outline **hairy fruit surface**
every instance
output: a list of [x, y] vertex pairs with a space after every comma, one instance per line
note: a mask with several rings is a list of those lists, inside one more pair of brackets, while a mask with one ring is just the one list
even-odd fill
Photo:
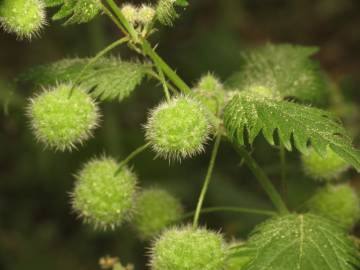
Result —
[[119, 166], [112, 158], [104, 158], [92, 160], [84, 166], [77, 176], [77, 181], [72, 196], [72, 205], [74, 209], [85, 222], [93, 225], [97, 228], [105, 229], [109, 228], [113, 229], [118, 226], [130, 216], [133, 206], [137, 180], [135, 175], [128, 167], [123, 167], [119, 173], [115, 174]]
[[180, 202], [178, 200], [165, 190], [152, 188], [153, 189], [144, 190], [138, 197], [136, 201], [135, 211], [132, 223], [142, 239], [147, 239], [157, 234], [165, 228], [176, 221], [180, 219], [183, 212], [183, 209]]
[[160, 156], [171, 159], [178, 159], [185, 158], [196, 155], [204, 150], [204, 146], [209, 134], [209, 122], [200, 104], [196, 101], [188, 97], [182, 96], [161, 104], [151, 112], [146, 128], [146, 138], [151, 144], [156, 153]]
[[152, 250], [151, 270], [216, 270], [223, 269], [225, 265], [225, 258], [227, 253], [223, 239], [220, 234], [201, 228], [194, 229], [188, 226], [189, 227], [173, 228], [164, 232], [154, 244]]
[[98, 124], [100, 116], [97, 105], [87, 93], [81, 89], [75, 87], [71, 96], [70, 93], [72, 86], [68, 84], [62, 84], [50, 90], [45, 91], [31, 100], [28, 112], [34, 132], [38, 140], [42, 142], [47, 146], [54, 149], [62, 151], [74, 149], [77, 145], [82, 143], [92, 135], [92, 131]]

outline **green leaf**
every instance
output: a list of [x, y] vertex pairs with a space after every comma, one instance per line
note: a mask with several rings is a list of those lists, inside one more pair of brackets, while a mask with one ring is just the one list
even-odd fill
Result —
[[323, 105], [327, 103], [328, 94], [326, 90], [326, 86], [323, 74], [321, 73], [317, 63], [309, 57], [318, 52], [318, 48], [313, 47], [296, 46], [287, 44], [277, 45], [268, 44], [243, 55], [244, 63], [241, 70], [235, 73], [227, 80], [226, 85], [228, 88], [237, 89], [241, 91], [252, 86], [261, 86], [271, 89], [274, 93], [282, 98], [293, 99], [303, 102], [319, 105]]
[[286, 148], [290, 151], [292, 150], [292, 142], [299, 151], [303, 153], [307, 153], [310, 144], [321, 156], [325, 157], [328, 146], [347, 162], [360, 171], [360, 152], [352, 147], [351, 139], [338, 119], [328, 112], [323, 110], [287, 101], [271, 99], [248, 91], [243, 91], [234, 96], [224, 109], [224, 124], [231, 140], [243, 145], [245, 144], [244, 134], [247, 133], [249, 142], [253, 143], [254, 140], [261, 131], [268, 142], [274, 146], [274, 134], [276, 129], [279, 138]]
[[58, 20], [68, 18], [65, 24], [84, 23], [88, 22], [91, 20], [101, 11], [102, 7], [100, 0], [45, 0], [45, 5], [48, 7], [61, 6], [59, 10], [55, 14], [52, 18], [54, 20]]
[[251, 262], [242, 269], [245, 270], [287, 270], [291, 269], [302, 270], [352, 270], [359, 269], [360, 265], [358, 250], [344, 230], [336, 224], [324, 218], [310, 214], [298, 215], [293, 214], [272, 219], [258, 226], [253, 233], [247, 244], [248, 247], [256, 251], [256, 253]]
[[[127, 97], [142, 81], [145, 76], [148, 67], [138, 62], [132, 62], [124, 61], [118, 58], [101, 58], [83, 73], [79, 85], [85, 89], [91, 92], [92, 95], [103, 100], [112, 100], [117, 98], [120, 101]], [[18, 80], [24, 82], [31, 82], [37, 85], [53, 85], [59, 82], [74, 82], [78, 77], [80, 73], [86, 65], [91, 59], [66, 59], [47, 65], [36, 67], [21, 75]]]
[[167, 26], [171, 26], [173, 25], [173, 21], [179, 17], [179, 16], [176, 11], [176, 6], [180, 6], [185, 7], [189, 4], [187, 0], [158, 0], [158, 3], [156, 7], [156, 16], [160, 23]]

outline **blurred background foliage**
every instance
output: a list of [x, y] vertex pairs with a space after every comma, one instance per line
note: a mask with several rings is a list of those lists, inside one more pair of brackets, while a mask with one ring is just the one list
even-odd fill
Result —
[[[17, 75], [32, 66], [47, 63], [67, 57], [81, 57], [92, 56], [100, 49], [118, 37], [118, 30], [104, 17], [99, 17], [89, 24], [63, 27], [58, 23], [50, 23], [39, 39], [22, 42], [0, 31], [0, 100], [1, 104], [0, 121], [0, 269], [15, 270], [40, 270], [44, 269], [63, 270], [99, 269], [98, 258], [107, 254], [120, 257], [125, 263], [132, 262], [138, 270], [145, 269], [146, 254], [149, 243], [139, 241], [131, 228], [127, 226], [112, 232], [97, 232], [85, 225], [71, 212], [68, 194], [73, 186], [75, 172], [91, 157], [105, 153], [121, 159], [144, 142], [143, 126], [149, 110], [162, 99], [159, 84], [147, 81], [129, 98], [120, 104], [116, 102], [101, 104], [103, 113], [102, 126], [85, 146], [72, 153], [54, 153], [37, 144], [30, 130], [26, 116], [26, 99], [39, 90], [13, 84]], [[211, 71], [224, 80], [241, 65], [241, 51], [270, 41], [320, 46], [321, 50], [316, 57], [329, 76], [331, 104], [329, 108], [341, 117], [359, 145], [360, 59], [360, 1], [353, 0], [193, 0], [176, 24], [174, 28], [161, 28], [152, 38], [154, 42], [159, 44], [158, 51], [178, 72], [190, 84], [194, 84], [202, 74]], [[154, 157], [153, 153], [147, 152], [138, 157], [132, 164], [139, 177], [141, 187], [158, 186], [164, 187], [180, 198], [188, 211], [194, 209], [209, 159], [209, 150], [207, 154], [169, 166], [168, 162]], [[244, 167], [230, 146], [225, 141], [220, 152], [215, 172], [205, 206], [239, 206], [271, 209], [271, 205], [249, 171]], [[254, 225], [262, 221], [262, 217], [243, 214], [215, 213], [202, 216], [202, 224], [225, 233], [229, 241], [233, 238], [244, 239]], [[303, 203], [312, 193], [316, 185], [302, 174], [298, 153], [288, 153], [288, 203], [294, 209], [301, 209]], [[258, 138], [253, 154], [279, 187], [279, 151], [267, 145], [262, 138]], [[360, 186], [355, 173], [351, 172], [345, 177], [351, 180], [354, 186]], [[125, 58], [133, 57], [126, 48], [114, 52]]]

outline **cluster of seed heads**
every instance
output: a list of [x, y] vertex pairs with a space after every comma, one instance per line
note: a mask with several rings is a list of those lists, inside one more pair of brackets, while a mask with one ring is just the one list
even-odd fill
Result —
[[131, 23], [135, 25], [136, 24], [147, 25], [151, 23], [154, 19], [156, 14], [154, 8], [148, 5], [144, 4], [143, 4], [139, 7], [137, 7], [131, 4], [124, 4], [121, 9], [122, 12], [125, 18]]

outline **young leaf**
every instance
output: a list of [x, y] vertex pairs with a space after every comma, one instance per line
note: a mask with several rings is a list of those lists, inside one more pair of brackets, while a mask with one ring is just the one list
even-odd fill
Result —
[[323, 75], [320, 71], [317, 63], [309, 57], [319, 51], [314, 47], [295, 46], [287, 44], [277, 45], [268, 44], [244, 55], [244, 63], [242, 69], [234, 74], [227, 80], [226, 85], [229, 88], [241, 90], [247, 89], [250, 86], [256, 86], [265, 87], [272, 90], [274, 93], [282, 98], [294, 98], [302, 102], [320, 105], [326, 104], [327, 96]]
[[352, 147], [351, 139], [337, 118], [328, 112], [323, 110], [287, 101], [271, 99], [248, 91], [243, 91], [234, 96], [224, 109], [224, 124], [228, 132], [230, 139], [242, 145], [245, 143], [244, 136], [246, 131], [251, 144], [261, 131], [268, 142], [274, 146], [274, 133], [276, 129], [280, 140], [290, 152], [292, 149], [292, 136], [295, 147], [302, 153], [307, 153], [309, 144], [322, 156], [325, 157], [328, 145], [343, 159], [360, 171], [360, 152]]
[[48, 7], [62, 6], [52, 18], [54, 20], [58, 20], [68, 18], [65, 24], [84, 23], [88, 22], [94, 18], [101, 10], [102, 6], [100, 0], [45, 0], [45, 5]]
[[[79, 83], [81, 87], [91, 92], [92, 95], [103, 100], [112, 100], [117, 98], [120, 101], [127, 97], [141, 82], [145, 76], [147, 68], [148, 67], [138, 62], [131, 62], [123, 61], [118, 58], [101, 58], [94, 64], [89, 67], [82, 75]], [[81, 71], [91, 59], [66, 59], [47, 65], [36, 67], [19, 77], [19, 81], [30, 82], [34, 83], [36, 85], [53, 85], [59, 82], [74, 82], [78, 77]]]
[[256, 254], [251, 262], [242, 269], [245, 270], [287, 270], [291, 269], [304, 270], [356, 270], [360, 265], [358, 250], [355, 245], [346, 234], [344, 230], [336, 224], [324, 218], [310, 214], [298, 215], [293, 214], [272, 219], [258, 226], [253, 233], [247, 244], [250, 249], [256, 250]]
[[158, 3], [156, 9], [156, 16], [160, 23], [167, 26], [171, 26], [173, 25], [173, 21], [179, 17], [179, 16], [176, 11], [176, 6], [180, 6], [185, 7], [189, 4], [187, 0], [158, 0]]

